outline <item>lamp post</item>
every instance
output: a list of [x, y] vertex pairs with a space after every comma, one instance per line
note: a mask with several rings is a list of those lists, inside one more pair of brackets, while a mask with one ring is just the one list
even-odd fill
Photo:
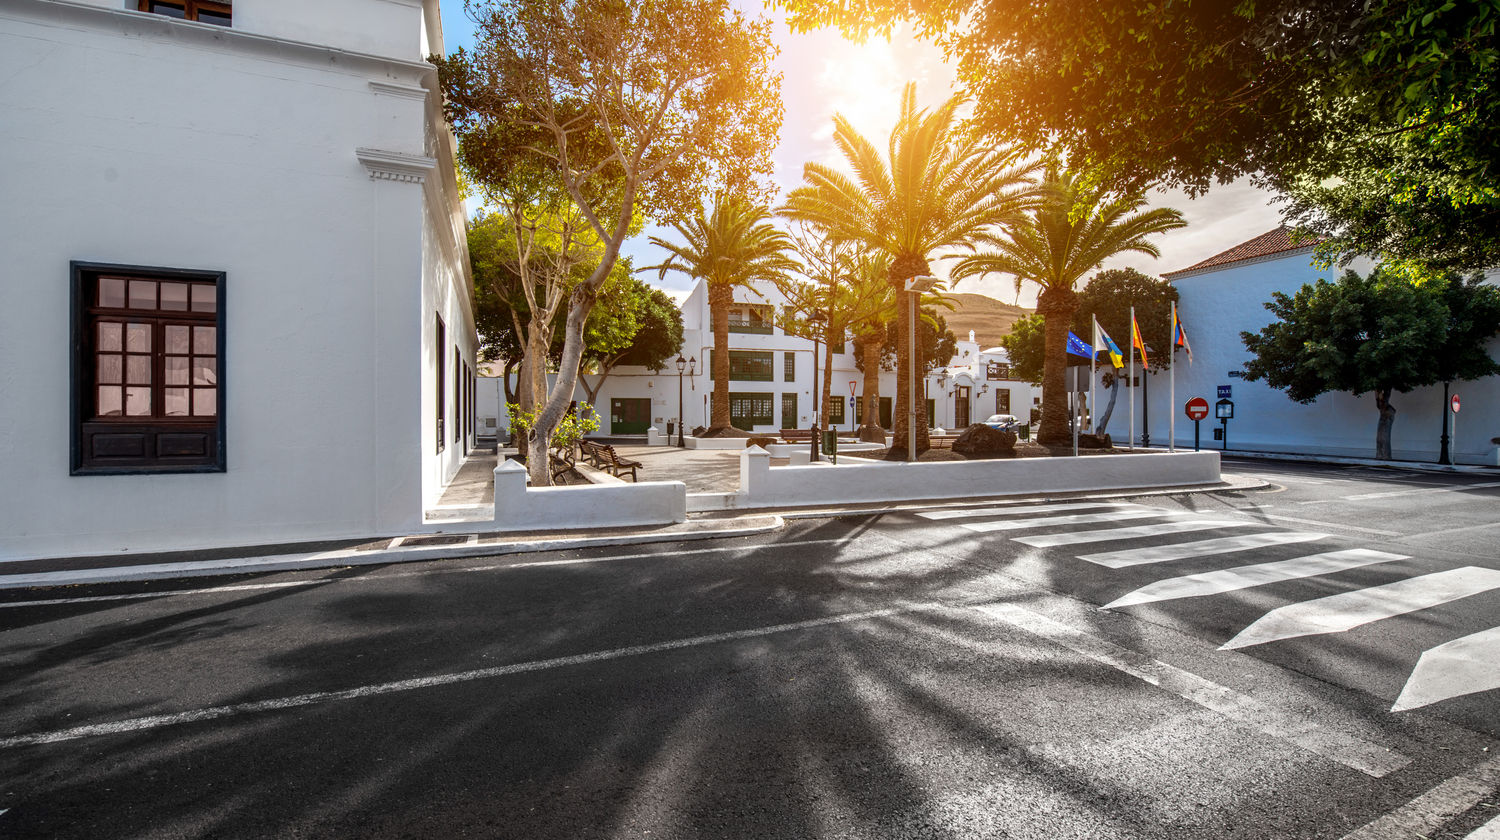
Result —
[[680, 354], [674, 362], [679, 375], [679, 399], [678, 428], [678, 439], [677, 446], [681, 448], [685, 447], [684, 432], [684, 414], [683, 375], [686, 367], [689, 376], [695, 375], [695, 357], [685, 361]]
[[819, 310], [814, 312], [809, 321], [813, 328], [814, 351], [813, 356], [813, 391], [812, 395], [813, 411], [811, 454], [811, 460], [815, 462], [819, 460], [819, 440], [821, 413], [821, 392], [819, 386], [820, 355], [819, 351], [822, 327], [827, 323], [827, 316]]

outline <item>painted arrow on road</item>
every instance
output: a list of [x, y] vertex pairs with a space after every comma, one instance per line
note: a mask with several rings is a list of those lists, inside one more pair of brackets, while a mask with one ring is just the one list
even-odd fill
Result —
[[1391, 711], [1405, 711], [1455, 697], [1500, 687], [1500, 626], [1457, 639], [1427, 650], [1423, 653]]
[[1222, 646], [1221, 650], [1235, 649], [1303, 636], [1342, 632], [1376, 621], [1432, 607], [1494, 589], [1500, 588], [1500, 570], [1472, 567], [1463, 567], [1285, 606], [1269, 612]]

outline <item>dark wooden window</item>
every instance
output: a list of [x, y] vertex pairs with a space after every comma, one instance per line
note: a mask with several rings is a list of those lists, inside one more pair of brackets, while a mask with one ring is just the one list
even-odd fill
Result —
[[[730, 381], [774, 381], [774, 353], [770, 351], [729, 350]], [[714, 351], [710, 349], [709, 373], [712, 381]]]
[[731, 425], [742, 430], [749, 431], [756, 425], [770, 425], [774, 423], [773, 408], [773, 393], [731, 393], [729, 399]]
[[436, 450], [439, 454], [444, 451], [446, 443], [444, 423], [447, 397], [446, 392], [446, 328], [441, 316], [436, 315], [436, 406], [435, 410], [436, 436]]
[[831, 426], [843, 425], [846, 421], [845, 408], [845, 398], [837, 394], [830, 394], [829, 404], [828, 421]]
[[987, 363], [986, 378], [992, 381], [1002, 381], [1011, 379], [1010, 365], [1007, 363], [992, 361]]
[[789, 351], [783, 353], [784, 359], [784, 381], [789, 382], [795, 381], [796, 375], [796, 356], [794, 352]]
[[782, 415], [781, 428], [798, 428], [798, 393], [782, 393], [781, 408]]
[[73, 318], [72, 333], [72, 471], [73, 475], [184, 472], [221, 472], [225, 470], [223, 356], [223, 273], [72, 262]]
[[201, 22], [228, 27], [232, 21], [232, 5], [226, 2], [210, 2], [206, 0], [139, 0], [138, 10], [174, 18]]
[[452, 433], [454, 442], [459, 442], [461, 437], [462, 395], [462, 362], [459, 350], [455, 347], [453, 351], [453, 421]]

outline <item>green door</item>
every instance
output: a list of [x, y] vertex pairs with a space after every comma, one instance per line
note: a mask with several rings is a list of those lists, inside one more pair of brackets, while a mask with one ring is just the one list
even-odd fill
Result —
[[644, 434], [650, 425], [651, 400], [647, 398], [642, 399], [632, 398], [611, 398], [610, 434]]

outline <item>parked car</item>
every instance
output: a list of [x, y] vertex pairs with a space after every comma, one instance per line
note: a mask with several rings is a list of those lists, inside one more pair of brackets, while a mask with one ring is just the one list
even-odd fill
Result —
[[1008, 414], [993, 414], [984, 421], [984, 424], [996, 429], [1004, 431], [1013, 431], [1018, 423], [1018, 417]]

